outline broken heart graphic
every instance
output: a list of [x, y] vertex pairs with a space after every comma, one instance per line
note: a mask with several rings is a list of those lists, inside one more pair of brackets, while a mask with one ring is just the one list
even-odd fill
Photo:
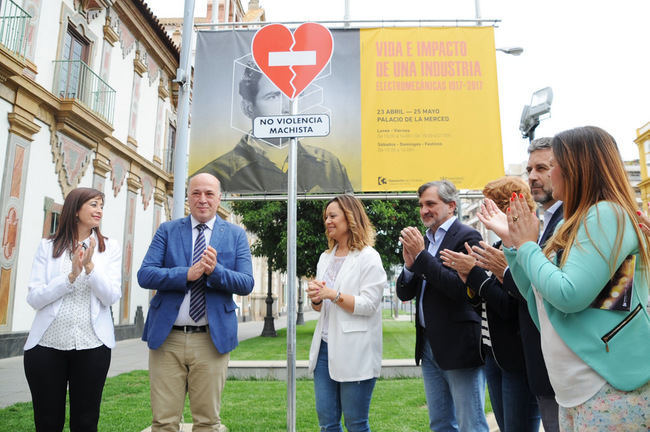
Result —
[[313, 81], [329, 62], [333, 51], [333, 39], [329, 29], [319, 24], [313, 23], [303, 23], [292, 33], [286, 26], [279, 24], [271, 24], [257, 31], [252, 41], [252, 51], [253, 57], [260, 70], [288, 97], [293, 100]]

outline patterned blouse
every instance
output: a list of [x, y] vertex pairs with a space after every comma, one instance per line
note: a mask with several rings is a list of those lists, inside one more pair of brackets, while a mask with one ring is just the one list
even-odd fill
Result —
[[[73, 284], [74, 290], [63, 297], [61, 305], [57, 315], [40, 340], [39, 345], [60, 350], [79, 350], [95, 348], [103, 345], [101, 341], [96, 335], [92, 325], [90, 312], [91, 296], [91, 288], [88, 282], [88, 276], [83, 269]], [[70, 253], [64, 252], [61, 267], [62, 274], [70, 274], [72, 267]]]

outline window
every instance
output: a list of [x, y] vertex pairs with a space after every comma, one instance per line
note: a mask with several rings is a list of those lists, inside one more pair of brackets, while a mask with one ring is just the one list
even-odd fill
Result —
[[46, 197], [45, 202], [44, 209], [45, 213], [42, 237], [45, 238], [49, 238], [55, 234], [60, 222], [60, 218], [62, 209], [62, 204], [55, 203], [53, 199]]
[[176, 135], [176, 128], [170, 123], [168, 128], [166, 152], [165, 153], [164, 168], [168, 173], [172, 173], [174, 166], [175, 141]]
[[59, 81], [59, 96], [66, 98], [79, 98], [81, 93], [80, 84], [83, 84], [84, 78], [86, 72], [81, 62], [87, 63], [89, 52], [89, 42], [76, 31], [69, 26], [66, 34], [65, 34], [62, 54], [62, 58]]

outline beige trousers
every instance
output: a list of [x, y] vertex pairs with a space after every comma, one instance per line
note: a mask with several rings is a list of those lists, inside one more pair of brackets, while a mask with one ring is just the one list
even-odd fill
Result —
[[219, 416], [222, 392], [226, 381], [229, 353], [221, 354], [215, 347], [208, 333], [185, 333], [173, 329], [163, 344], [157, 349], [149, 351], [149, 368], [151, 404], [153, 415], [152, 432], [178, 432], [185, 401], [185, 395], [189, 392], [190, 408], [193, 419], [193, 432], [212, 432], [219, 431], [221, 422]]

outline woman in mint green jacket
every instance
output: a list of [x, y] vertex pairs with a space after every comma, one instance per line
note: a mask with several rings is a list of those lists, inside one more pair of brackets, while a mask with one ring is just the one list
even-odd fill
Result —
[[645, 306], [648, 301], [649, 251], [646, 239], [636, 222], [636, 202], [614, 139], [605, 131], [596, 127], [582, 127], [563, 132], [555, 136], [552, 143], [553, 153], [551, 176], [554, 198], [564, 202], [564, 220], [542, 251], [536, 242], [539, 231], [539, 219], [528, 208], [524, 199], [514, 195], [506, 215], [487, 199], [478, 218], [502, 239], [510, 269], [518, 288], [527, 300], [531, 317], [540, 329], [543, 354], [560, 409], [560, 427], [562, 431], [594, 431], [607, 430], [650, 431], [650, 317]]

